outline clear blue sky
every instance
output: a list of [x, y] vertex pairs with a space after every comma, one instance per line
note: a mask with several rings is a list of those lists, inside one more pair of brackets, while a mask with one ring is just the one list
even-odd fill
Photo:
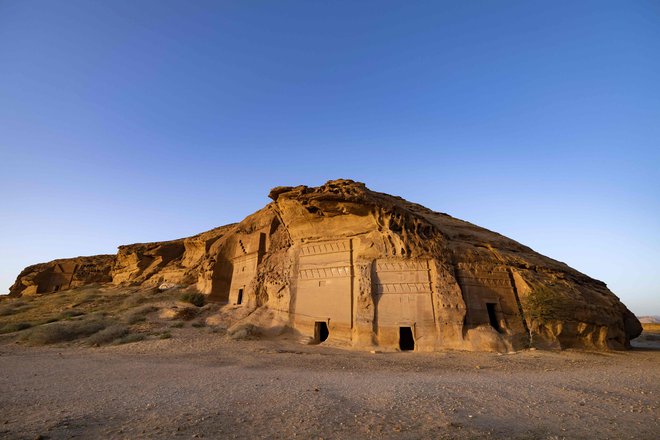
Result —
[[115, 252], [116, 245], [182, 237], [238, 220], [266, 204], [269, 189], [276, 185], [315, 184], [341, 177], [363, 181], [374, 190], [395, 194], [499, 232], [605, 282], [637, 314], [660, 314], [660, 4], [656, 1], [373, 1], [59, 1], [0, 0], [0, 291], [5, 291], [25, 265], [61, 257]]

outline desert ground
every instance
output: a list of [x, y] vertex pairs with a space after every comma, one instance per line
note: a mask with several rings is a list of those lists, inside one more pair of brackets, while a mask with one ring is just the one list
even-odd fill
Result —
[[[655, 336], [641, 340], [638, 347], [628, 352], [524, 351], [507, 354], [449, 351], [438, 353], [394, 352], [383, 353], [357, 352], [327, 345], [304, 345], [294, 335], [272, 339], [236, 339], [221, 325], [203, 324], [200, 320], [170, 321], [163, 311], [172, 305], [159, 293], [146, 309], [140, 292], [117, 296], [115, 303], [105, 297], [106, 318], [129, 324], [129, 334], [142, 334], [142, 338], [119, 336], [112, 343], [90, 343], [85, 339], [43, 344], [43, 335], [32, 330], [92, 320], [98, 292], [74, 292], [81, 315], [55, 309], [57, 298], [4, 302], [5, 328], [14, 320], [32, 318], [47, 311], [60, 313], [43, 324], [0, 336], [0, 437], [11, 439], [118, 438], [264, 438], [339, 439], [372, 438], [410, 439], [423, 438], [454, 439], [491, 438], [538, 439], [655, 439], [660, 437], [660, 350]], [[215, 306], [205, 305], [199, 315], [217, 316]]]

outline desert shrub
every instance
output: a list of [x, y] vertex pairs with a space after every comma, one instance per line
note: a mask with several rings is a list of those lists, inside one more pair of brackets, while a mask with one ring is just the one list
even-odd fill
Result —
[[126, 321], [129, 325], [133, 325], [142, 322], [146, 321], [146, 317], [143, 315], [129, 315], [126, 320]]
[[84, 315], [85, 313], [81, 311], [73, 309], [69, 310], [66, 310], [60, 313], [59, 318], [60, 320], [69, 319], [80, 316]]
[[141, 341], [145, 339], [145, 335], [140, 333], [129, 333], [129, 334], [121, 338], [114, 341], [115, 344], [125, 344], [130, 343], [137, 342]]
[[74, 297], [72, 298], [73, 302], [72, 307], [77, 307], [83, 305], [95, 303], [99, 299], [98, 290], [94, 289], [84, 289], [76, 292]]
[[0, 309], [0, 316], [9, 316], [19, 312], [33, 307], [26, 302], [19, 300], [3, 305]]
[[198, 314], [198, 310], [194, 308], [190, 307], [186, 307], [184, 308], [178, 309], [175, 314], [174, 319], [188, 321], [194, 319]]
[[171, 325], [170, 328], [183, 328], [184, 326], [184, 322], [176, 322]]
[[165, 292], [161, 292], [156, 288], [150, 288], [152, 289], [142, 290], [138, 291], [131, 294], [123, 300], [122, 305], [126, 308], [131, 308], [139, 306], [145, 304], [164, 300], [171, 299], [171, 296]]
[[133, 324], [147, 320], [146, 319], [146, 315], [150, 313], [154, 312], [158, 310], [158, 308], [154, 306], [144, 306], [135, 310], [128, 314], [126, 320], [129, 324]]
[[32, 323], [22, 322], [18, 322], [20, 323], [15, 323], [7, 324], [1, 327], [0, 328], [0, 334], [10, 333], [19, 331], [27, 329], [32, 327]]
[[131, 308], [136, 307], [145, 303], [149, 301], [148, 297], [138, 292], [132, 295], [131, 295], [123, 301], [122, 305], [128, 308]]
[[35, 328], [25, 335], [24, 340], [30, 343], [38, 345], [44, 345], [70, 341], [90, 336], [95, 333], [103, 329], [107, 326], [106, 322], [98, 320], [93, 320], [89, 321], [68, 321], [46, 324]]
[[180, 300], [194, 305], [200, 307], [204, 306], [206, 302], [206, 298], [205, 294], [194, 292], [183, 293], [179, 298]]
[[525, 299], [525, 315], [533, 321], [537, 321], [542, 324], [548, 323], [554, 321], [570, 318], [567, 314], [567, 300], [546, 287], [538, 287], [531, 292]]
[[172, 334], [168, 331], [167, 332], [163, 332], [159, 337], [159, 339], [168, 339], [172, 338]]
[[116, 340], [120, 338], [125, 337], [128, 333], [128, 328], [123, 325], [112, 325], [90, 336], [87, 340], [88, 343], [93, 346], [98, 346], [111, 343]]
[[201, 321], [197, 321], [190, 324], [195, 328], [202, 328], [206, 326], [205, 322]]

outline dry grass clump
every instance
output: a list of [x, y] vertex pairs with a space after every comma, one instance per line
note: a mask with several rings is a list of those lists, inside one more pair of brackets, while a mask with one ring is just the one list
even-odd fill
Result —
[[64, 291], [20, 298], [3, 298], [0, 302], [0, 335], [7, 334], [1, 341], [18, 341], [33, 345], [43, 345], [73, 342], [78, 342], [93, 346], [130, 343], [140, 341], [149, 336], [165, 339], [171, 337], [168, 324], [162, 322], [162, 318], [150, 315], [163, 307], [170, 307], [177, 312], [173, 316], [178, 322], [174, 323], [172, 328], [183, 326], [183, 322], [199, 318], [204, 309], [197, 308], [205, 302], [205, 296], [197, 293], [184, 295], [187, 301], [198, 306], [180, 307], [175, 306], [181, 292], [178, 288], [162, 292], [156, 288], [150, 289], [129, 286], [121, 287], [102, 285], [90, 285]]
[[114, 341], [114, 344], [124, 344], [142, 341], [146, 338], [146, 335], [139, 333], [129, 333], [129, 334], [121, 338]]
[[89, 320], [66, 321], [47, 324], [36, 327], [31, 330], [24, 335], [23, 340], [28, 343], [36, 345], [45, 345], [71, 341], [88, 337], [102, 330], [108, 326], [107, 321], [95, 319]]
[[148, 294], [144, 292], [137, 292], [127, 297], [122, 303], [123, 308], [133, 308], [144, 304], [154, 300], [153, 296]]
[[206, 302], [206, 295], [196, 292], [188, 292], [183, 294], [178, 298], [182, 301], [195, 305], [197, 307], [203, 307]]
[[3, 325], [0, 326], [0, 334], [12, 333], [15, 332], [27, 329], [32, 327], [31, 323], [24, 322], [20, 322], [18, 323], [10, 323]]
[[161, 291], [156, 288], [145, 290], [137, 290], [128, 295], [124, 300], [122, 304], [123, 308], [133, 308], [145, 304], [162, 301], [171, 300], [175, 298], [174, 292], [168, 291]]
[[67, 320], [72, 318], [82, 316], [86, 313], [80, 310], [73, 309], [69, 309], [64, 311], [58, 315], [57, 319], [60, 320]]
[[129, 333], [128, 327], [122, 325], [116, 324], [118, 325], [112, 325], [90, 336], [87, 340], [88, 343], [93, 346], [99, 346], [112, 343], [117, 340], [126, 337]]
[[24, 311], [32, 307], [32, 306], [24, 301], [20, 300], [15, 300], [13, 301], [8, 301], [8, 303], [0, 306], [0, 316], [8, 316], [13, 315], [19, 312]]
[[136, 323], [145, 321], [148, 314], [159, 310], [158, 307], [152, 306], [143, 306], [138, 308], [131, 311], [126, 317], [126, 322], [131, 325]]
[[174, 319], [178, 320], [189, 321], [197, 317], [198, 313], [199, 313], [197, 309], [190, 307], [183, 307], [185, 308], [178, 309], [175, 314]]

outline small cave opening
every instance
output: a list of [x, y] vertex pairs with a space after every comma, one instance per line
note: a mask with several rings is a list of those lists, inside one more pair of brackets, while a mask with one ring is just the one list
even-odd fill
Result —
[[413, 335], [412, 328], [410, 327], [399, 327], [399, 347], [401, 351], [412, 351], [415, 347], [415, 343]]
[[305, 206], [305, 209], [311, 214], [315, 214], [319, 216], [324, 216], [324, 215], [323, 211], [319, 208], [315, 206]]
[[53, 288], [52, 292], [58, 292], [60, 290], [60, 286], [59, 285], [55, 285]]
[[329, 330], [326, 322], [321, 321], [319, 322], [315, 322], [315, 333], [314, 338], [317, 344], [319, 344], [325, 341], [326, 341], [329, 336]]
[[236, 304], [238, 305], [242, 304], [243, 298], [243, 290], [241, 287], [238, 292], [237, 300]]
[[490, 323], [490, 324], [497, 332], [501, 333], [501, 329], [496, 313], [496, 303], [486, 303], [487, 310]]

